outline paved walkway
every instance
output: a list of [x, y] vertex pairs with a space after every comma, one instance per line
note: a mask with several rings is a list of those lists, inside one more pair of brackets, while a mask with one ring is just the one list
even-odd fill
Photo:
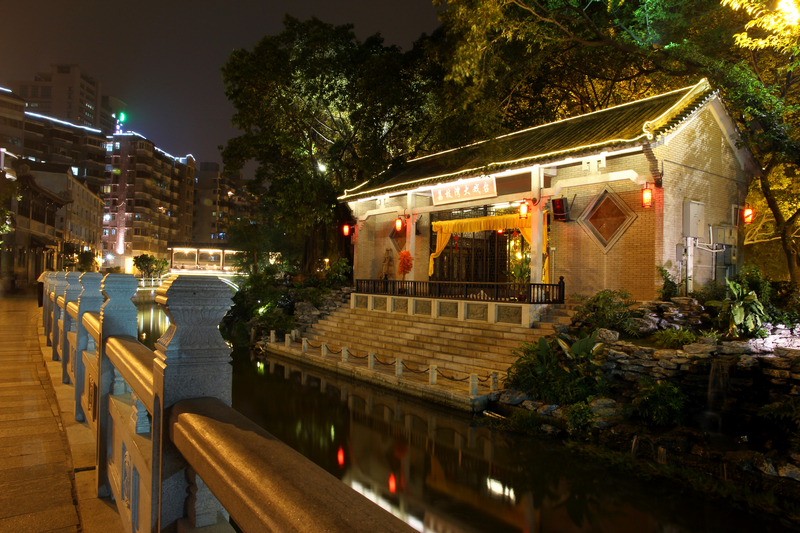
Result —
[[50, 352], [42, 333], [40, 310], [34, 293], [0, 296], [0, 533], [43, 532], [63, 532], [114, 533], [123, 531], [114, 502], [94, 497], [94, 445], [88, 425], [74, 421], [73, 407], [69, 404], [73, 394], [73, 386], [61, 384], [61, 363], [51, 361]]

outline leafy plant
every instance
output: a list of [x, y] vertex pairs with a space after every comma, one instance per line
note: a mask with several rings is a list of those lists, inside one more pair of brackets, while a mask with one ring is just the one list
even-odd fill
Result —
[[680, 349], [685, 345], [695, 343], [697, 340], [697, 336], [689, 330], [683, 328], [677, 329], [668, 329], [655, 332], [653, 336], [654, 343], [659, 347], [671, 349]]
[[349, 274], [352, 270], [347, 259], [345, 258], [341, 258], [336, 261], [331, 263], [325, 274], [325, 284], [330, 287], [338, 287], [347, 285], [349, 281]]
[[565, 410], [565, 414], [569, 431], [585, 431], [589, 429], [593, 426], [594, 420], [596, 415], [590, 406], [586, 401], [581, 401], [570, 406]]
[[676, 385], [666, 381], [656, 381], [652, 378], [646, 377], [639, 381], [639, 389], [635, 394], [632, 401], [632, 410], [634, 415], [644, 420], [660, 425], [671, 425], [680, 424], [683, 418], [683, 410], [688, 398]]
[[573, 318], [573, 324], [577, 325], [583, 329], [591, 331], [600, 328], [610, 329], [619, 331], [624, 329], [627, 322], [634, 314], [631, 306], [636, 303], [626, 290], [606, 290], [600, 291], [593, 296], [585, 299], [581, 305], [575, 308]]
[[663, 281], [662, 289], [658, 289], [661, 301], [669, 301], [674, 297], [679, 296], [679, 287], [677, 282], [666, 268], [662, 266], [656, 266], [656, 268]]
[[722, 335], [718, 330], [714, 329], [710, 329], [706, 330], [699, 330], [699, 337], [709, 337], [713, 338], [717, 342], [721, 341]]
[[701, 288], [691, 292], [689, 296], [696, 299], [701, 305], [705, 305], [710, 300], [721, 300], [725, 298], [727, 290], [725, 283], [718, 282], [713, 279], [709, 279]]
[[523, 257], [518, 259], [513, 259], [510, 270], [506, 271], [506, 273], [514, 283], [528, 283], [531, 278], [530, 261], [523, 255]]
[[764, 417], [773, 419], [780, 422], [784, 430], [791, 435], [791, 441], [794, 449], [800, 449], [800, 397], [794, 396], [790, 396], [773, 403], [763, 406], [760, 410], [758, 414]]
[[746, 292], [746, 287], [734, 281], [726, 279], [726, 282], [730, 296], [721, 301], [708, 301], [707, 304], [720, 309], [719, 321], [721, 326], [725, 328], [731, 337], [739, 337], [740, 331], [747, 335], [753, 335], [760, 329], [763, 322], [768, 317], [763, 306], [753, 290]]
[[599, 365], [594, 359], [602, 350], [603, 344], [595, 342], [597, 331], [590, 336], [578, 341], [571, 346], [559, 338], [558, 343], [562, 349], [563, 357], [559, 355], [558, 348], [550, 345], [544, 338], [540, 338], [537, 344], [524, 343], [513, 352], [519, 357], [509, 368], [505, 382], [506, 386], [525, 391], [533, 397], [547, 402], [559, 404], [570, 404], [584, 400], [588, 397], [604, 391], [606, 387], [606, 381]]

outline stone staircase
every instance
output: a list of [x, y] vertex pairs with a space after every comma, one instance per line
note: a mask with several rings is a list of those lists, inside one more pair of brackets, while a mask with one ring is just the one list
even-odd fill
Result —
[[379, 359], [388, 362], [400, 358], [411, 368], [427, 369], [433, 363], [442, 371], [463, 374], [477, 373], [482, 378], [493, 372], [505, 373], [516, 358], [511, 352], [523, 342], [535, 343], [540, 336], [553, 334], [553, 324], [570, 324], [568, 305], [559, 305], [549, 309], [540, 322], [533, 329], [505, 324], [491, 324], [378, 312], [357, 308], [340, 307], [305, 331], [304, 336], [313, 343], [326, 342], [331, 350], [338, 350], [344, 345], [359, 358], [373, 351]]

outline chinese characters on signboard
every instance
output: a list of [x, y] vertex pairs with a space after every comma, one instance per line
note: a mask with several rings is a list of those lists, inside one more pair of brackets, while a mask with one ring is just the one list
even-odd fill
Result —
[[432, 187], [433, 201], [434, 205], [440, 205], [458, 202], [463, 202], [478, 199], [496, 197], [497, 193], [495, 178], [492, 176], [485, 176], [480, 178], [439, 185]]

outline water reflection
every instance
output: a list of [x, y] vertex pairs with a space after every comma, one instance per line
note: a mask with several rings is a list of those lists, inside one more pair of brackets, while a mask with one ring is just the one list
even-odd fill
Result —
[[790, 531], [782, 525], [709, 499], [662, 480], [647, 482], [568, 452], [559, 443], [511, 436], [471, 425], [469, 416], [435, 407], [279, 359], [255, 357], [243, 352], [234, 352], [233, 407], [368, 498], [420, 531], [477, 532], [654, 532], [689, 533], [755, 530], [762, 531]]
[[150, 349], [154, 349], [156, 341], [165, 333], [169, 325], [169, 318], [161, 307], [155, 303], [156, 294], [155, 289], [148, 289], [144, 290], [138, 290], [132, 300], [137, 307], [138, 329], [139, 340]]

